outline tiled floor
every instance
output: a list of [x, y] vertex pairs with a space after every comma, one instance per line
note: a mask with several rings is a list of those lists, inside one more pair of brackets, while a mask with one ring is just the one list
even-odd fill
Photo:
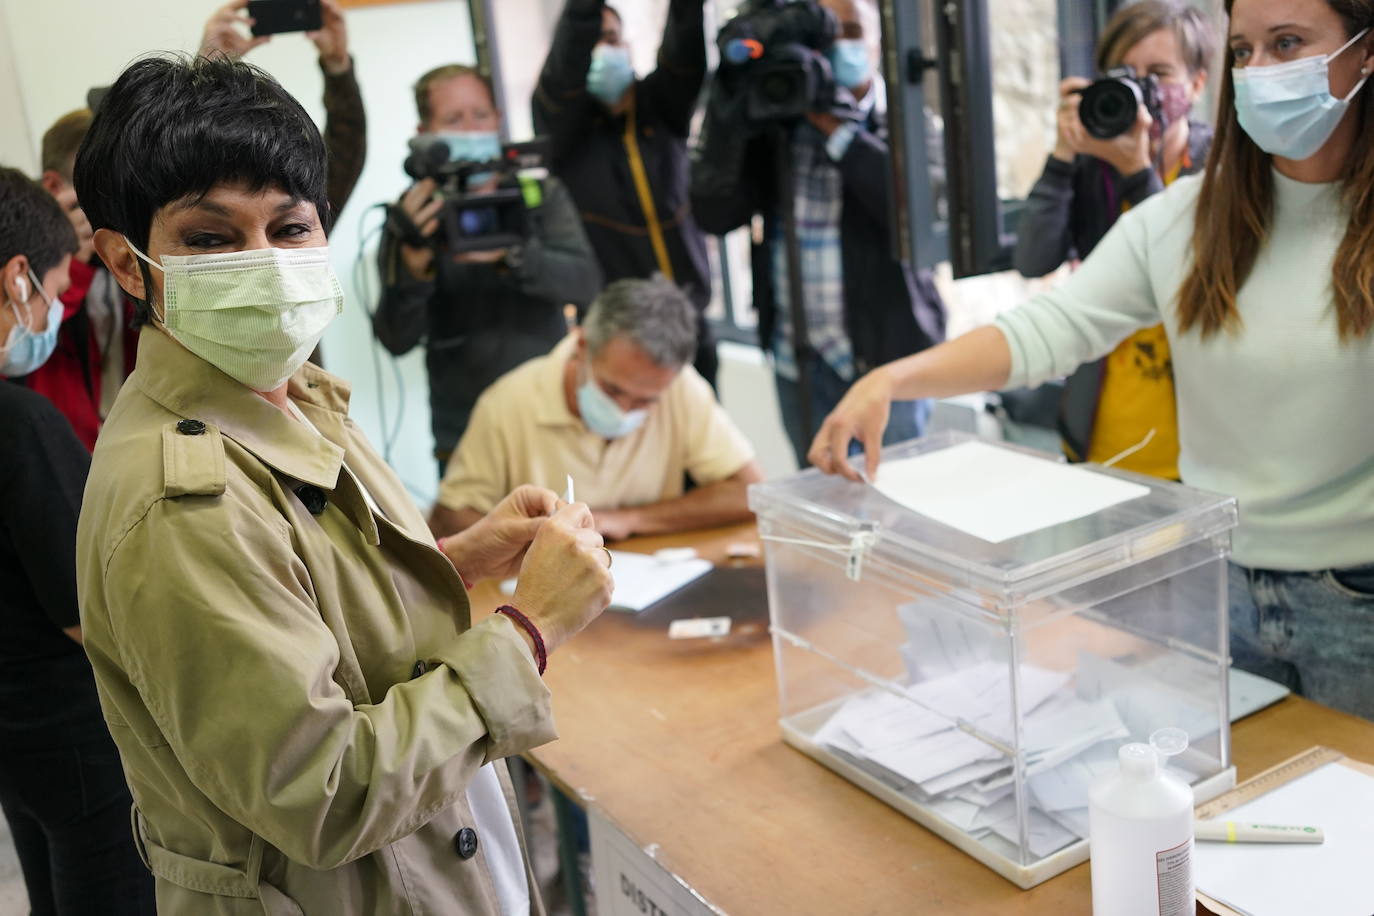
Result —
[[0, 916], [26, 916], [29, 912], [24, 885], [10, 834], [4, 820], [0, 817]]

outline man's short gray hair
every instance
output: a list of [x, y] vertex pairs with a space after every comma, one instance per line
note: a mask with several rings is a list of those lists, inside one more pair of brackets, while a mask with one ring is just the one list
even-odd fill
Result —
[[693, 360], [697, 345], [697, 318], [694, 306], [680, 288], [660, 274], [650, 279], [622, 279], [609, 284], [592, 304], [583, 323], [583, 331], [590, 353], [594, 356], [615, 337], [623, 336], [637, 344], [659, 367], [678, 368]]

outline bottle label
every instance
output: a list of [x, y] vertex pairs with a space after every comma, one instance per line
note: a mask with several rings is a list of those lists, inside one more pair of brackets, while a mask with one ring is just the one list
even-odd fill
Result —
[[1160, 916], [1194, 916], [1196, 910], [1191, 868], [1191, 854], [1193, 843], [1191, 836], [1187, 841], [1175, 847], [1156, 853], [1156, 869], [1158, 912]]

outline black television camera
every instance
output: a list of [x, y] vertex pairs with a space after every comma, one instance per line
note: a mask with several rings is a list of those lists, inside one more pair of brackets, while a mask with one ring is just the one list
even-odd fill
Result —
[[745, 96], [744, 111], [751, 122], [787, 121], [800, 118], [810, 111], [828, 111], [835, 105], [835, 85], [829, 63], [823, 53], [835, 40], [838, 26], [832, 13], [813, 0], [749, 0], [720, 31], [717, 39], [724, 70], [736, 70]]
[[1137, 76], [1131, 67], [1119, 67], [1111, 70], [1080, 92], [1081, 98], [1079, 109], [1080, 122], [1091, 136], [1100, 139], [1111, 139], [1129, 130], [1136, 121], [1139, 107], [1143, 104], [1157, 125], [1161, 124], [1161, 99], [1158, 81], [1153, 75]]
[[[434, 179], [438, 186], [436, 196], [443, 200], [440, 216], [440, 230], [430, 239], [421, 238], [413, 224], [403, 227], [400, 234], [407, 243], [419, 247], [429, 244], [453, 254], [511, 247], [522, 243], [528, 235], [527, 206], [523, 189], [515, 179], [519, 172], [544, 167], [546, 143], [541, 139], [502, 145], [499, 159], [486, 161], [454, 160], [446, 140], [440, 135], [420, 134], [409, 141], [410, 153], [404, 163], [405, 172], [415, 180]], [[498, 187], [487, 191], [473, 191], [470, 186], [486, 183], [493, 173], [501, 178]]]

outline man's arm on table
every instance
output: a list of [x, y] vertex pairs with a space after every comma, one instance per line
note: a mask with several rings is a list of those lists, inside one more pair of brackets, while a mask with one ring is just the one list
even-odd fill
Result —
[[756, 462], [751, 460], [730, 477], [695, 489], [683, 496], [641, 506], [607, 510], [593, 510], [597, 530], [608, 540], [621, 540], [638, 535], [653, 535], [720, 526], [748, 520], [752, 517], [747, 501], [747, 486], [764, 478]]

